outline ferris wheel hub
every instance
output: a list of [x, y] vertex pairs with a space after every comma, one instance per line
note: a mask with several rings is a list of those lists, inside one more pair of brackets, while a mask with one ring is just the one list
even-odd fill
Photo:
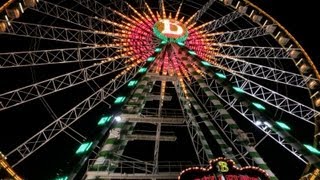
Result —
[[187, 39], [188, 35], [188, 31], [185, 25], [182, 23], [176, 20], [172, 19], [162, 19], [155, 23], [155, 24], [153, 28], [153, 33], [154, 31], [155, 36], [164, 41], [171, 42], [183, 42]]

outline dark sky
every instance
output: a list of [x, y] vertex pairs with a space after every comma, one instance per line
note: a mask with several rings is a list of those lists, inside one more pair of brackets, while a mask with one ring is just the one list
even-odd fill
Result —
[[[311, 57], [315, 65], [320, 66], [319, 59], [320, 61], [320, 46], [319, 42], [320, 38], [319, 31], [320, 29], [315, 27], [320, 21], [316, 18], [320, 18], [320, 10], [318, 10], [317, 1], [300, 1], [297, 3], [293, 1], [286, 0], [251, 0], [255, 3], [281, 23], [282, 25], [286, 27], [289, 32], [297, 39]], [[46, 169], [53, 168], [54, 165], [49, 162], [46, 166], [44, 166], [40, 169], [41, 173], [45, 174]], [[31, 172], [26, 173], [22, 171], [26, 170], [33, 169], [29, 167], [23, 168], [19, 167], [20, 173], [22, 175], [30, 174], [35, 175], [36, 169], [35, 172], [29, 173]], [[39, 152], [39, 156], [44, 155], [48, 155], [46, 150]], [[52, 143], [48, 145], [51, 148], [57, 148]], [[0, 113], [0, 117], [4, 117], [5, 113]], [[33, 155], [30, 159], [34, 158], [38, 155], [36, 151], [36, 155]], [[2, 133], [0, 133], [0, 140], [2, 139], [1, 137]], [[59, 150], [64, 149], [62, 148], [58, 147]], [[32, 165], [32, 162], [27, 164]], [[29, 121], [29, 119], [25, 120], [23, 121]], [[28, 125], [26, 122], [24, 125]], [[1, 128], [3, 124], [0, 124]], [[15, 132], [13, 130], [9, 132]], [[9, 141], [4, 141], [7, 143]], [[67, 141], [70, 142], [71, 140]]]
[[313, 60], [313, 61], [319, 68], [320, 52], [320, 42], [319, 44], [320, 37], [319, 33], [320, 29], [318, 25], [319, 21], [320, 13], [318, 6], [316, 5], [316, 1], [295, 1], [273, 0], [251, 0], [272, 16], [286, 28], [298, 41], [302, 45]]

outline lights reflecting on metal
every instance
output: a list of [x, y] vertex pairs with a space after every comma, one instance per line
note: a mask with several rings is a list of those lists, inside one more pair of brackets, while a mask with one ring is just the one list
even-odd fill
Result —
[[266, 108], [262, 105], [261, 104], [256, 102], [252, 102], [252, 105], [258, 109], [261, 110], [266, 110]]
[[115, 119], [117, 122], [121, 122], [122, 120], [123, 119], [119, 116], [116, 116]]
[[81, 144], [79, 148], [77, 149], [76, 154], [82, 154], [88, 151], [91, 147], [93, 143], [94, 142], [86, 142], [82, 144]]
[[280, 121], [276, 121], [275, 123], [281, 128], [285, 130], [291, 130], [291, 128], [286, 124]]

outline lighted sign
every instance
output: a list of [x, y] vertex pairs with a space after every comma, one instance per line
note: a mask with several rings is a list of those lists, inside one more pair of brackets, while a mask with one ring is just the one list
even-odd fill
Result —
[[188, 33], [187, 28], [181, 23], [172, 19], [162, 19], [155, 23], [155, 24], [153, 28], [153, 31], [156, 36], [162, 40], [163, 40], [166, 42], [183, 42], [187, 39]]
[[178, 179], [183, 180], [268, 180], [270, 179], [265, 171], [257, 167], [249, 166], [244, 167], [240, 168], [236, 167], [234, 161], [224, 158], [218, 158], [211, 161], [209, 167], [205, 168], [201, 167], [193, 167], [183, 170], [178, 178]]

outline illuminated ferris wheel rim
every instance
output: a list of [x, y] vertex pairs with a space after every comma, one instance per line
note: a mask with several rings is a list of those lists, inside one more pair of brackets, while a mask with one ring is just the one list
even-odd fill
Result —
[[[235, 9], [241, 13], [245, 15], [256, 22], [260, 25], [263, 26], [261, 19], [264, 18], [260, 16], [263, 16], [268, 19], [272, 21], [272, 24], [275, 24], [284, 33], [271, 33], [273, 38], [277, 40], [282, 47], [290, 49], [295, 47], [295, 45], [298, 49], [298, 50], [302, 52], [304, 57], [307, 61], [305, 63], [301, 65], [302, 61], [298, 61], [301, 63], [295, 63], [298, 68], [301, 69], [301, 73], [305, 67], [306, 68], [305, 66], [309, 66], [313, 69], [312, 75], [318, 78], [319, 78], [319, 74], [310, 58], [297, 41], [276, 21], [270, 16], [260, 9], [248, 1], [238, 1], [238, 3], [234, 4], [235, 3], [232, 4], [233, 1], [229, 1], [227, 0], [223, 2], [227, 4], [230, 3], [229, 6]], [[292, 58], [293, 60], [296, 55], [297, 51], [291, 51], [292, 53]], [[262, 14], [255, 14], [256, 12], [252, 10], [253, 11], [248, 11], [251, 10], [250, 8], [257, 10], [257, 11]], [[294, 45], [292, 46], [288, 46], [288, 45], [290, 41], [292, 41]], [[169, 35], [169, 38], [175, 38], [171, 33], [171, 35]], [[164, 32], [168, 32], [169, 30], [168, 29]], [[175, 21], [174, 23], [173, 21], [174, 25], [176, 25]], [[312, 97], [313, 93], [311, 93]], [[245, 3], [243, 4], [240, 3]], [[168, 33], [163, 33], [166, 34]], [[181, 34], [180, 32], [179, 35]]]
[[[262, 17], [261, 16], [265, 17], [267, 21], [269, 20], [273, 22], [273, 24], [277, 25], [280, 29], [279, 33], [275, 36], [274, 34], [272, 38], [279, 38], [279, 41], [281, 37], [276, 37], [280, 32], [281, 31], [287, 36], [286, 38], [289, 38], [295, 46], [299, 48], [303, 54], [307, 62], [311, 67], [316, 78], [320, 80], [320, 76], [318, 71], [316, 67], [310, 57], [304, 49], [300, 44], [280, 23], [267, 13], [257, 6], [248, 0], [237, 0], [237, 3], [232, 3], [235, 1], [231, 0], [220, 0], [218, 1], [223, 2], [230, 7], [237, 10], [237, 9], [240, 11], [244, 11], [240, 13], [242, 13], [251, 19], [256, 23], [258, 23], [262, 25], [261, 23], [266, 23], [266, 20], [265, 22], [261, 22]], [[12, 11], [16, 11], [19, 15], [16, 17], [20, 17], [21, 12], [17, 12], [18, 8], [19, 9], [23, 11], [27, 8], [29, 8], [35, 6], [35, 4], [39, 2], [39, 0], [27, 0], [26, 5], [21, 5], [23, 4], [19, 3], [19, 7], [16, 7], [9, 10]], [[9, 0], [1, 6], [1, 11], [6, 11], [6, 7], [7, 9], [11, 4], [15, 3], [15, 0]], [[0, 30], [4, 31], [6, 29], [7, 25], [6, 23], [2, 22], [1, 22], [0, 26]], [[250, 8], [251, 12], [248, 12], [248, 8]], [[197, 4], [196, 2], [191, 1], [192, 3]], [[9, 20], [6, 15], [5, 19]], [[258, 10], [258, 13], [254, 12]], [[303, 68], [307, 68], [304, 65]], [[285, 38], [284, 36], [282, 37]]]
[[[284, 28], [276, 21], [270, 16], [263, 11], [259, 8], [254, 5], [248, 1], [243, 1], [247, 3], [254, 8], [260, 10], [258, 11], [272, 20], [274, 24], [276, 24], [281, 27], [280, 28], [284, 30], [290, 38], [290, 39], [296, 43], [297, 43], [298, 48], [299, 47], [301, 47], [298, 43]], [[246, 10], [246, 8], [240, 5], [239, 4], [241, 3], [237, 3], [236, 6], [231, 6], [231, 7], [240, 9], [245, 10]], [[314, 66], [308, 55], [307, 55], [303, 49], [302, 48], [302, 52], [306, 55], [306, 59], [311, 62], [310, 65], [311, 65], [313, 69], [314, 67]], [[253, 13], [253, 12], [249, 15], [245, 13], [243, 13], [249, 17], [251, 16], [251, 18], [255, 19], [259, 19], [261, 18], [251, 14]], [[315, 70], [315, 74], [317, 75], [318, 73], [316, 69]], [[225, 1], [225, 2], [229, 3], [233, 1]], [[275, 37], [274, 35], [273, 37]]]

